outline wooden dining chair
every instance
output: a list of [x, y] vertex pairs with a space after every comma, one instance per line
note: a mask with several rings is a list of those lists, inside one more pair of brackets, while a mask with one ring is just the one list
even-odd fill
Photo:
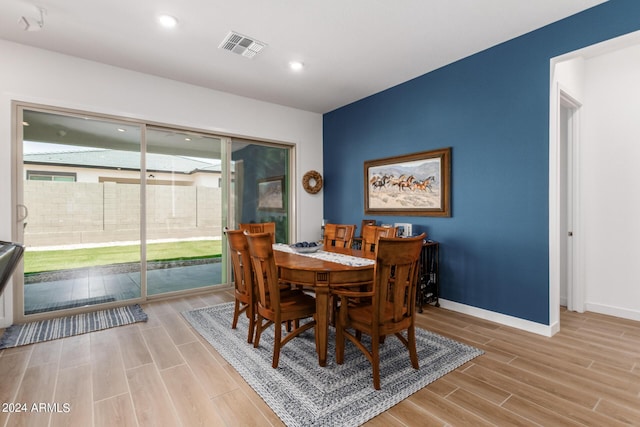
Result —
[[[255, 348], [259, 346], [261, 335], [269, 326], [274, 325], [274, 343], [272, 367], [277, 368], [279, 361], [280, 350], [289, 341], [303, 332], [311, 328], [315, 329], [316, 321], [316, 305], [315, 298], [302, 292], [292, 292], [285, 295], [279, 292], [280, 282], [274, 256], [271, 239], [269, 233], [249, 234], [245, 232], [249, 248], [256, 284], [256, 297], [257, 317], [255, 338], [253, 343]], [[282, 323], [291, 323], [293, 320], [294, 328], [283, 337], [282, 332]], [[313, 319], [301, 325], [300, 320], [311, 318]]]
[[276, 242], [275, 238], [276, 232], [276, 226], [275, 222], [265, 222], [263, 223], [241, 223], [238, 225], [241, 230], [245, 230], [252, 234], [257, 233], [272, 233], [272, 243]]
[[362, 238], [363, 230], [366, 225], [376, 225], [376, 220], [372, 219], [363, 219], [361, 223], [361, 227], [358, 235], [354, 237], [352, 247], [354, 249], [362, 249], [362, 243], [363, 239]]
[[349, 248], [352, 246], [356, 225], [334, 224], [329, 223], [325, 225], [324, 234], [324, 247], [331, 247], [329, 246], [344, 248]]
[[362, 238], [363, 236], [363, 231], [366, 225], [373, 225], [374, 227], [377, 223], [376, 220], [372, 219], [363, 219], [361, 223], [361, 227], [360, 232], [358, 237]]
[[364, 225], [362, 231], [362, 250], [364, 251], [375, 252], [375, 247], [377, 240], [381, 237], [396, 237], [397, 229], [396, 227], [387, 227], [372, 225]]
[[243, 230], [225, 230], [230, 251], [230, 256], [232, 264], [235, 293], [234, 291], [235, 300], [234, 311], [232, 323], [232, 329], [236, 329], [238, 320], [241, 313], [245, 312], [249, 322], [247, 343], [252, 343], [255, 329], [256, 316], [255, 311], [253, 274], [246, 235]]
[[[418, 279], [419, 261], [425, 234], [411, 238], [391, 238], [381, 237], [376, 246], [376, 262], [372, 289], [367, 291], [355, 290], [337, 290], [333, 293], [341, 299], [339, 314], [336, 324], [336, 362], [341, 365], [344, 361], [345, 341], [349, 340], [365, 355], [372, 365], [374, 388], [380, 390], [380, 347], [384, 342], [384, 337], [391, 334], [395, 335], [409, 351], [410, 358], [413, 368], [419, 369], [415, 337], [416, 284]], [[368, 303], [353, 305], [348, 303], [348, 298], [370, 298]], [[371, 336], [371, 346], [370, 350], [361, 342], [362, 333]], [[401, 332], [406, 331], [406, 338]]]

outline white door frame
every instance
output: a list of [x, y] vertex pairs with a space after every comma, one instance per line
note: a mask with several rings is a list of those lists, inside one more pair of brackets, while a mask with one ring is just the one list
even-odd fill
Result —
[[[579, 212], [579, 142], [580, 103], [552, 78], [552, 84], [550, 108], [549, 171], [549, 323], [553, 334], [560, 330], [560, 286], [564, 268], [569, 279], [567, 292], [568, 306], [572, 309], [580, 312], [584, 311], [584, 282], [583, 277], [580, 223]], [[560, 114], [561, 106], [568, 106], [573, 112], [570, 125], [566, 161], [561, 154], [562, 146]], [[571, 182], [571, 195], [566, 211], [563, 209], [562, 174], [563, 169], [567, 171], [567, 180]], [[563, 239], [571, 239], [572, 259], [563, 265], [562, 261], [564, 244]], [[572, 225], [571, 230], [567, 230], [562, 227], [562, 215], [572, 215], [567, 220]], [[573, 237], [567, 236], [567, 231], [572, 230]], [[555, 63], [552, 63], [552, 77], [554, 70]]]
[[[566, 213], [562, 209], [560, 214], [566, 217], [568, 228], [560, 230], [560, 241], [565, 240], [566, 244], [566, 265], [560, 265], [561, 271], [565, 270], [567, 281], [567, 309], [573, 311], [584, 312], [584, 282], [580, 273], [581, 269], [580, 243], [582, 235], [579, 231], [579, 198], [580, 194], [579, 187], [579, 149], [581, 104], [560, 87], [559, 100], [559, 106], [568, 108], [571, 112], [568, 124], [566, 146], [566, 158], [560, 160], [566, 169], [566, 199], [565, 203]], [[562, 127], [559, 122], [559, 132]]]

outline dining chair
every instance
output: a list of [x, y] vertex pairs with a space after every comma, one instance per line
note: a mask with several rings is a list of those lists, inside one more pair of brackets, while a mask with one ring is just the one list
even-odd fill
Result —
[[362, 250], [364, 251], [375, 252], [375, 247], [377, 240], [381, 237], [396, 237], [397, 229], [396, 227], [387, 227], [372, 225], [364, 225], [362, 231]]
[[[292, 339], [312, 327], [315, 335], [316, 315], [316, 305], [315, 298], [303, 292], [292, 292], [285, 295], [279, 292], [280, 281], [273, 251], [271, 239], [269, 233], [250, 234], [245, 232], [248, 244], [256, 285], [256, 297], [257, 317], [255, 338], [253, 343], [255, 348], [259, 346], [261, 335], [269, 326], [274, 325], [274, 344], [272, 368], [278, 368], [280, 351], [283, 346]], [[283, 337], [282, 332], [282, 323], [290, 324], [292, 320], [295, 327]], [[311, 318], [313, 319], [301, 325], [300, 320]]]
[[275, 222], [265, 222], [263, 223], [241, 223], [238, 225], [240, 230], [245, 230], [252, 234], [257, 233], [272, 233], [272, 243], [275, 243], [276, 226]]
[[[416, 284], [418, 279], [419, 263], [425, 233], [419, 236], [410, 238], [391, 238], [381, 237], [376, 246], [376, 262], [374, 270], [374, 282], [371, 290], [337, 290], [333, 293], [341, 299], [339, 314], [336, 323], [336, 362], [341, 365], [344, 361], [345, 343], [348, 339], [366, 356], [372, 366], [374, 389], [380, 390], [380, 347], [384, 342], [384, 337], [391, 334], [395, 335], [409, 351], [411, 363], [414, 369], [419, 369], [415, 337]], [[353, 306], [348, 303], [348, 298], [369, 298], [369, 302]], [[361, 338], [363, 333], [371, 337], [370, 350], [362, 343]], [[406, 330], [406, 337], [401, 333]]]
[[355, 225], [335, 224], [330, 223], [325, 225], [324, 234], [324, 247], [328, 247], [330, 246], [344, 248], [351, 248], [356, 227]]
[[230, 230], [226, 229], [225, 232], [229, 246], [233, 272], [235, 303], [232, 324], [232, 329], [236, 329], [238, 320], [241, 313], [245, 313], [249, 321], [247, 342], [252, 343], [255, 330], [255, 325], [256, 319], [254, 297], [254, 286], [253, 275], [247, 240], [244, 230]]
[[376, 225], [376, 220], [372, 219], [363, 219], [361, 223], [361, 227], [358, 236], [354, 236], [352, 247], [354, 249], [362, 249], [362, 238], [363, 230], [366, 225]]
[[361, 223], [361, 227], [359, 236], [358, 237], [362, 238], [364, 227], [368, 225], [373, 225], [374, 227], [377, 223], [376, 220], [372, 219], [363, 219]]

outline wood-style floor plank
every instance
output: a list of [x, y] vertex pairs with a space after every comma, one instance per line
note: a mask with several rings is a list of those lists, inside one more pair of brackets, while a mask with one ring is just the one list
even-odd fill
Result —
[[201, 342], [194, 342], [179, 346], [179, 350], [183, 357], [191, 368], [197, 380], [210, 398], [218, 396], [239, 388], [237, 383], [227, 372], [227, 371], [207, 350]]
[[141, 332], [155, 362], [160, 370], [165, 369], [185, 363], [179, 352], [173, 343], [167, 331], [161, 327], [157, 327], [157, 328], [145, 329]]
[[214, 425], [223, 425], [223, 420], [220, 414], [215, 408], [213, 404], [191, 370], [187, 365], [181, 365], [161, 371], [161, 376], [165, 384], [177, 412], [182, 415], [181, 418], [183, 425], [191, 427], [204, 427]]
[[94, 408], [95, 420], [93, 426], [98, 427], [111, 427], [115, 426], [122, 427], [136, 427], [138, 426], [130, 394], [128, 393], [121, 395], [112, 397], [95, 403]]
[[[177, 426], [181, 425], [174, 408], [174, 406], [157, 369], [152, 363], [128, 370], [126, 374], [134, 409], [138, 423], [142, 426]], [[186, 418], [189, 414], [181, 414]]]
[[[90, 427], [117, 426], [127, 427], [212, 425], [226, 427], [241, 425], [284, 426], [282, 422], [226, 360], [182, 318], [182, 311], [234, 300], [231, 291], [225, 291], [142, 304], [150, 319], [146, 322], [55, 341], [0, 351], [0, 400], [4, 402], [49, 403], [71, 403], [70, 413], [50, 411], [18, 414], [0, 413], [0, 427], [27, 425], [48, 427], [81, 425]], [[485, 426], [519, 425], [536, 426], [640, 426], [640, 322], [592, 313], [561, 312], [561, 331], [553, 337], [544, 337], [432, 306], [426, 306], [415, 322], [418, 326], [482, 349], [485, 353], [429, 385], [366, 423], [366, 427], [458, 426], [462, 425]]]
[[[9, 353], [6, 349], [0, 357], [0, 378], [3, 378], [0, 382], [0, 403], [5, 404], [17, 403], [16, 396], [17, 392], [22, 382], [32, 349], [27, 352], [17, 352]], [[5, 411], [0, 411], [0, 425], [4, 426], [10, 414], [9, 408]]]
[[119, 345], [122, 355], [123, 362], [126, 369], [131, 369], [145, 364], [154, 363], [150, 352], [144, 341], [141, 331], [135, 325], [131, 325], [132, 327], [121, 330], [117, 336]]
[[[272, 425], [261, 412], [252, 407], [251, 402], [247, 400], [247, 395], [243, 393], [241, 389], [237, 389], [213, 399], [214, 405], [221, 416], [229, 426], [235, 425], [250, 426], [261, 426]], [[281, 423], [275, 425], [284, 425]]]
[[25, 372], [16, 397], [14, 402], [25, 406], [25, 411], [9, 414], [7, 422], [7, 426], [48, 426], [52, 413], [48, 411], [46, 407], [42, 407], [41, 404], [53, 403], [55, 384], [57, 373], [57, 362], [48, 364], [39, 364], [26, 368]]
[[96, 401], [126, 393], [129, 391], [126, 383], [125, 371], [116, 336], [121, 332], [119, 330], [113, 329], [92, 333], [90, 343], [91, 371], [93, 382], [93, 395], [94, 401]]
[[93, 424], [93, 406], [91, 376], [91, 364], [87, 364], [59, 370], [53, 403], [55, 403], [57, 412], [51, 417], [51, 427], [83, 427]]

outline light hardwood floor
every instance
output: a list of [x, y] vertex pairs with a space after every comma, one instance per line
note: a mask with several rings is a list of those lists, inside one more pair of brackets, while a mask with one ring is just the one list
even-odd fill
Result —
[[[3, 351], [0, 355], [0, 403], [7, 404], [26, 403], [28, 413], [0, 413], [0, 426], [230, 426], [283, 426], [282, 422], [224, 359], [183, 320], [180, 311], [233, 300], [230, 293], [224, 292], [148, 304], [144, 306], [150, 321], [89, 334]], [[591, 313], [581, 314], [563, 311], [561, 318], [561, 332], [550, 339], [438, 308], [428, 306], [418, 320], [419, 326], [483, 349], [485, 354], [460, 367], [368, 422], [365, 426], [517, 426], [607, 426], [640, 425], [640, 323]], [[30, 412], [34, 403], [54, 404], [40, 412]]]

